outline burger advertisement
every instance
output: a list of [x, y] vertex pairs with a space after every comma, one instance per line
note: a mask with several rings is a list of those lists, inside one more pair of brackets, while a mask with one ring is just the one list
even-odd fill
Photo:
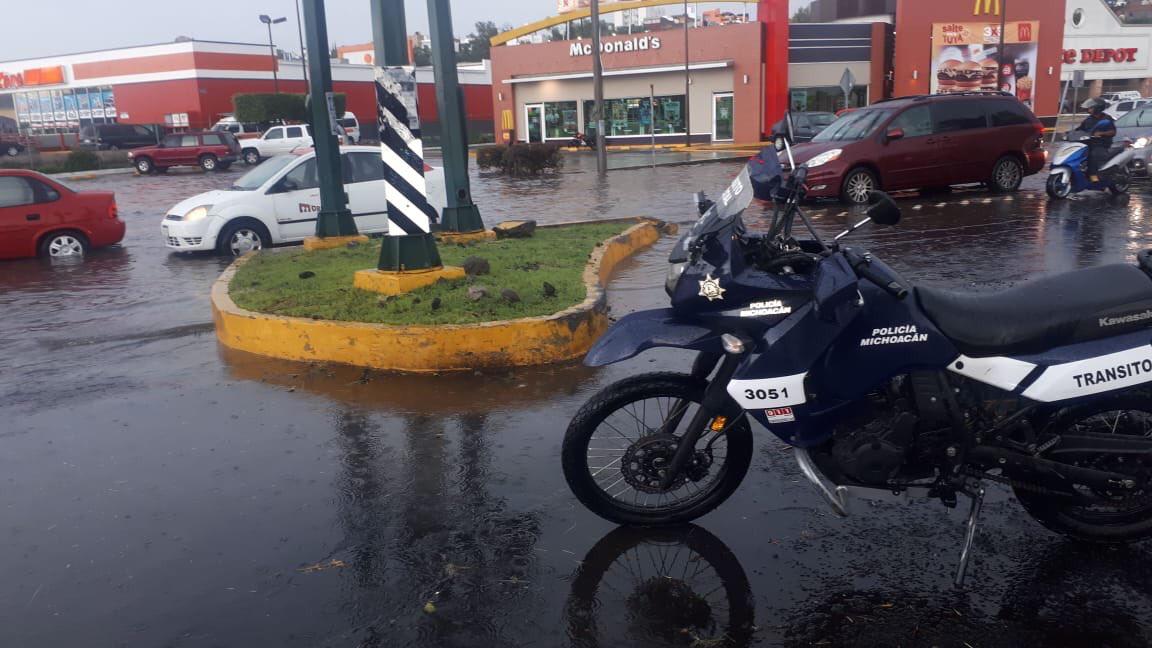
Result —
[[1029, 21], [1006, 23], [1002, 39], [999, 23], [933, 23], [933, 76], [931, 82], [931, 92], [939, 94], [966, 92], [1009, 92], [1032, 108], [1038, 55], [1038, 23]]

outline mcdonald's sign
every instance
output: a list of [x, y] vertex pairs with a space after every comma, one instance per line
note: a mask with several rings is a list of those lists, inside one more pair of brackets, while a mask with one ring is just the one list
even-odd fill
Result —
[[1001, 11], [1001, 0], [975, 0], [973, 16], [978, 16], [982, 14], [989, 15], [1000, 15]]

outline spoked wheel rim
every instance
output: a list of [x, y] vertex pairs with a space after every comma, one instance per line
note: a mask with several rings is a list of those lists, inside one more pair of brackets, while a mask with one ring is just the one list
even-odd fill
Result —
[[868, 201], [872, 192], [875, 190], [875, 184], [871, 176], [864, 172], [858, 172], [849, 177], [846, 188], [846, 192], [851, 201], [858, 204], [862, 204]]
[[[1064, 507], [1064, 513], [1080, 521], [1095, 524], [1123, 523], [1133, 518], [1142, 518], [1152, 513], [1152, 492], [1145, 490], [1103, 492], [1078, 486], [1077, 490], [1083, 495], [1094, 498], [1094, 502]], [[1118, 408], [1086, 416], [1069, 426], [1069, 433], [1076, 435], [1107, 435], [1116, 434], [1152, 439], [1152, 409], [1124, 409]], [[1074, 465], [1111, 471], [1137, 478], [1148, 479], [1152, 474], [1152, 459], [1140, 457], [1118, 457], [1111, 454], [1075, 462]]]
[[5, 151], [8, 156], [13, 157], [17, 156], [20, 152], [18, 148], [14, 146], [8, 146]]
[[216, 159], [211, 157], [206, 157], [201, 160], [201, 165], [203, 169], [207, 171], [211, 171], [215, 169], [217, 165]]
[[997, 166], [995, 178], [998, 188], [1002, 190], [1013, 190], [1018, 186], [1022, 179], [1022, 172], [1018, 163], [1012, 160], [1004, 160]]
[[258, 232], [249, 228], [241, 228], [233, 233], [229, 240], [229, 246], [231, 251], [234, 256], [240, 256], [252, 251], [257, 251], [262, 249], [262, 240]]
[[83, 256], [84, 252], [84, 247], [82, 242], [74, 236], [70, 235], [60, 235], [53, 238], [49, 243], [47, 247], [48, 255], [53, 258], [70, 258]]
[[707, 498], [720, 484], [728, 463], [728, 438], [723, 432], [736, 420], [718, 417], [712, 421], [721, 432], [708, 432], [698, 441], [693, 459], [669, 489], [661, 489], [660, 482], [682, 436], [699, 407], [698, 403], [670, 396], [653, 396], [623, 404], [600, 421], [590, 438], [585, 454], [588, 473], [601, 495], [617, 506], [640, 512], [657, 514], [681, 510]]
[[244, 153], [244, 160], [247, 164], [251, 165], [255, 165], [259, 160], [259, 155], [253, 151], [249, 151]]
[[150, 172], [152, 168], [152, 164], [147, 160], [139, 160], [136, 164], [137, 170], [142, 173], [146, 173]]

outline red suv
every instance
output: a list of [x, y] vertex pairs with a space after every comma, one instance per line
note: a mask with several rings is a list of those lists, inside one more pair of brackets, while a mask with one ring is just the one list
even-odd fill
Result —
[[792, 151], [796, 164], [807, 164], [810, 170], [807, 180], [810, 197], [838, 198], [849, 203], [867, 203], [870, 192], [946, 187], [950, 185], [984, 183], [994, 192], [1015, 192], [1024, 177], [1043, 170], [1047, 156], [1042, 139], [1043, 126], [1027, 107], [1011, 95], [970, 93], [911, 97], [889, 100], [845, 114], [807, 143], [796, 146]]
[[202, 131], [168, 134], [157, 146], [134, 149], [127, 154], [140, 174], [147, 174], [153, 171], [162, 172], [173, 166], [199, 166], [206, 171], [226, 170], [238, 159], [241, 149], [236, 137], [229, 132], [211, 131]]

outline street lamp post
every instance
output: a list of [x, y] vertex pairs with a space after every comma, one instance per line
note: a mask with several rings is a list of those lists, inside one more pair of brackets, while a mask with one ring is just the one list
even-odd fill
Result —
[[685, 125], [685, 142], [687, 146], [691, 146], [690, 105], [690, 86], [691, 85], [689, 43], [688, 0], [685, 0], [683, 7], [684, 14], [683, 18], [684, 22], [684, 43], [685, 55], [684, 64], [685, 96], [683, 108], [683, 113]]
[[272, 35], [271, 25], [286, 22], [286, 17], [280, 17], [274, 19], [267, 15], [263, 14], [259, 16], [259, 21], [267, 26], [270, 51], [273, 61], [274, 92], [278, 94], [279, 90], [277, 69], [278, 67], [276, 53]]
[[300, 4], [300, 0], [296, 0], [296, 10], [298, 25], [298, 34], [300, 47], [301, 63], [306, 93], [309, 87], [308, 76], [308, 64], [305, 52], [305, 47], [303, 27], [303, 21], [301, 17]]

